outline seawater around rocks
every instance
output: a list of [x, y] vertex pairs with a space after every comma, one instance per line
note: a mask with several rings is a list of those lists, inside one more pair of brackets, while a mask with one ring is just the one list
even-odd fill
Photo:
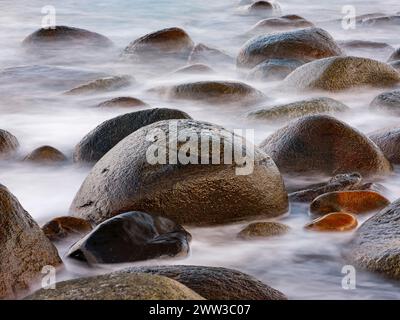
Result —
[[[283, 125], [247, 122], [243, 116], [266, 105], [283, 104], [321, 96], [321, 92], [297, 93], [275, 90], [279, 82], [247, 81], [244, 75], [237, 72], [235, 64], [212, 65], [214, 74], [176, 74], [172, 77], [163, 77], [158, 64], [140, 65], [124, 61], [119, 54], [129, 43], [146, 34], [174, 26], [183, 28], [194, 41], [225, 52], [234, 58], [245, 41], [239, 36], [265, 17], [236, 14], [237, 4], [230, 0], [222, 0], [213, 2], [196, 0], [189, 1], [179, 0], [173, 2], [137, 0], [80, 1], [66, 0], [56, 5], [57, 24], [82, 28], [104, 35], [114, 43], [116, 51], [99, 52], [99, 56], [77, 52], [73, 55], [60, 52], [44, 59], [23, 50], [21, 44], [24, 38], [41, 27], [43, 0], [20, 0], [18, 6], [11, 0], [1, 0], [0, 9], [4, 18], [0, 22], [0, 69], [19, 67], [4, 74], [0, 70], [0, 128], [13, 134], [19, 141], [18, 155], [26, 155], [42, 145], [51, 145], [71, 159], [74, 147], [84, 136], [102, 122], [122, 114], [151, 107], [179, 109], [189, 114], [193, 119], [212, 122], [230, 129], [255, 129], [255, 142], [259, 143]], [[342, 288], [343, 268], [347, 263], [342, 259], [341, 250], [345, 248], [353, 233], [327, 234], [308, 232], [302, 227], [310, 221], [307, 204], [291, 204], [289, 216], [278, 220], [291, 228], [291, 232], [276, 238], [242, 241], [235, 236], [248, 222], [231, 225], [202, 228], [187, 228], [193, 237], [190, 257], [163, 261], [162, 264], [180, 264], [222, 266], [236, 269], [251, 275], [284, 293], [291, 299], [322, 299], [399, 298], [400, 283], [358, 269], [356, 290], [346, 290]], [[70, 163], [61, 166], [43, 167], [28, 162], [0, 161], [0, 182], [9, 188], [24, 207], [40, 225], [58, 216], [66, 215], [73, 198], [91, 168]], [[357, 25], [356, 29], [342, 29], [342, 8], [349, 1], [335, 0], [323, 4], [319, 1], [286, 0], [281, 2], [281, 15], [296, 14], [325, 30], [337, 41], [356, 40], [383, 42], [395, 48], [400, 47], [399, 26], [381, 23], [375, 27]], [[184, 100], [171, 102], [148, 92], [149, 88], [186, 82], [221, 81], [242, 81], [264, 93], [266, 97], [265, 105], [243, 106], [225, 106]], [[398, 124], [397, 117], [370, 110], [369, 103], [384, 90], [357, 88], [346, 92], [324, 94], [349, 106], [352, 111], [336, 117], [365, 134]], [[92, 80], [124, 74], [132, 75], [137, 82], [110, 92], [97, 92], [90, 95], [67, 96], [60, 93]], [[160, 261], [154, 260], [141, 263], [107, 266], [90, 270], [65, 258], [66, 269], [56, 279], [61, 280], [102, 273], [134, 265], [158, 265]], [[95, 108], [100, 102], [123, 96], [131, 96], [145, 101], [148, 105], [129, 110], [125, 108]], [[380, 183], [389, 190], [388, 198], [392, 201], [400, 197], [400, 168], [395, 167], [393, 175], [386, 176]], [[376, 0], [354, 2], [357, 15], [376, 12]], [[379, 11], [388, 14], [399, 11], [398, 0], [387, 0], [379, 6]], [[388, 54], [378, 54], [376, 49], [357, 49], [363, 56], [387, 62]], [[312, 183], [306, 175], [286, 180], [288, 186], [306, 181]], [[66, 252], [70, 243], [58, 244], [61, 257]], [[358, 218], [360, 225], [371, 215]]]

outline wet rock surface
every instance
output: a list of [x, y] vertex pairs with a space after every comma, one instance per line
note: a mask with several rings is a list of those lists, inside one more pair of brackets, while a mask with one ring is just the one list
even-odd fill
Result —
[[[204, 225], [220, 224], [239, 220], [253, 216], [273, 217], [285, 213], [288, 205], [287, 196], [280, 173], [271, 158], [257, 148], [254, 151], [254, 168], [243, 167], [243, 163], [235, 157], [230, 165], [223, 161], [224, 145], [231, 139], [233, 143], [232, 149], [245, 151], [243, 138], [219, 126], [204, 122], [189, 120], [178, 120], [171, 126], [171, 121], [161, 121], [142, 128], [127, 137], [111, 150], [97, 163], [83, 183], [71, 206], [71, 211], [77, 216], [99, 223], [125, 210], [137, 210], [161, 215], [181, 224]], [[207, 137], [207, 141], [220, 141], [220, 165], [215, 164], [210, 149], [201, 155], [197, 147], [191, 149], [191, 162], [177, 163], [158, 164], [158, 158], [155, 164], [150, 164], [146, 156], [150, 145], [153, 151], [166, 143], [166, 137], [175, 133], [179, 135], [197, 137], [198, 141]], [[181, 143], [166, 149], [166, 156], [170, 157], [186, 149]], [[158, 136], [156, 146], [147, 136], [158, 132], [163, 132], [166, 136]], [[204, 164], [207, 158], [209, 164]], [[241, 140], [242, 146], [238, 145]]]
[[400, 234], [399, 222], [400, 216], [400, 202], [397, 200], [387, 207], [369, 219], [360, 226], [350, 244], [345, 251], [345, 255], [348, 261], [370, 271], [379, 273], [392, 278], [400, 279], [400, 246], [399, 248]]
[[295, 59], [305, 61], [310, 61], [323, 58], [340, 55], [343, 53], [330, 35], [325, 30], [318, 28], [307, 28], [298, 30], [269, 35], [262, 35], [251, 39], [243, 45], [237, 57], [237, 66], [243, 68], [252, 68], [258, 64], [268, 59]]
[[159, 108], [153, 108], [125, 114], [111, 119], [104, 122], [87, 134], [77, 145], [74, 152], [74, 162], [93, 163], [100, 159], [119, 142], [135, 131], [145, 126], [158, 121], [172, 119], [188, 119], [191, 117], [183, 112], [175, 109]]
[[148, 104], [141, 100], [137, 98], [131, 97], [117, 97], [105, 101], [99, 104], [98, 103], [98, 107], [103, 108], [122, 107], [124, 108], [135, 107], [145, 107], [149, 106]]
[[34, 150], [24, 158], [24, 161], [41, 164], [52, 164], [61, 163], [67, 161], [67, 157], [60, 151], [53, 147], [49, 146], [42, 146]]
[[277, 222], [256, 222], [248, 225], [239, 232], [237, 236], [241, 239], [246, 239], [248, 240], [253, 239], [284, 235], [290, 231], [290, 227], [284, 224]]
[[354, 215], [344, 212], [332, 212], [314, 220], [305, 226], [305, 229], [313, 231], [327, 232], [340, 231], [348, 231], [356, 228], [358, 223], [356, 218]]
[[33, 281], [36, 281], [41, 275], [42, 268], [48, 265], [56, 267], [60, 265], [61, 261], [56, 249], [46, 237], [40, 228], [25, 209], [21, 205], [15, 196], [4, 186], [0, 184], [0, 228], [1, 232], [0, 243], [0, 298], [16, 298], [28, 289]]
[[371, 212], [380, 210], [390, 204], [390, 201], [378, 193], [373, 191], [358, 190], [356, 191], [337, 191], [323, 194], [314, 199], [310, 206], [310, 212], [314, 215], [322, 215], [330, 213], [343, 211], [349, 213], [358, 214]]
[[97, 276], [70, 280], [57, 283], [55, 290], [48, 290], [42, 289], [25, 298], [25, 300], [203, 300], [205, 299], [180, 283], [169, 278], [157, 275], [125, 273], [114, 273]]
[[315, 89], [331, 91], [339, 91], [359, 87], [367, 86], [381, 88], [392, 87], [400, 82], [400, 76], [397, 71], [387, 64], [372, 59], [347, 56], [349, 57], [331, 57], [311, 62], [304, 65], [293, 71], [283, 82], [282, 87], [287, 90], [290, 88], [300, 90], [308, 90]]
[[391, 165], [382, 152], [370, 139], [360, 132], [341, 121], [333, 117], [326, 115], [313, 115], [301, 118], [290, 123], [286, 126], [280, 129], [270, 136], [260, 144], [260, 148], [265, 152], [270, 155], [282, 173], [291, 174], [300, 173], [304, 174], [323, 173], [333, 176], [337, 174], [351, 172], [358, 172], [365, 176], [379, 176], [389, 174], [392, 170]]
[[369, 137], [382, 151], [388, 160], [393, 164], [400, 164], [400, 128], [390, 128], [388, 129], [379, 130], [370, 134]]
[[234, 58], [222, 51], [215, 48], [213, 48], [201, 43], [195, 45], [190, 53], [188, 60], [188, 63], [191, 64], [197, 63], [208, 64], [212, 66], [216, 65], [227, 64], [234, 64]]
[[80, 238], [92, 230], [92, 224], [86, 220], [74, 217], [68, 216], [61, 216], [53, 219], [42, 226], [42, 230], [49, 239], [54, 242], [63, 240], [67, 238]]
[[9, 132], [5, 130], [0, 129], [0, 159], [7, 159], [13, 156], [16, 152], [19, 146], [19, 143], [16, 137]]
[[129, 76], [110, 76], [112, 77], [107, 77], [99, 79], [94, 80], [84, 84], [82, 84], [65, 92], [65, 94], [69, 95], [86, 94], [92, 94], [98, 92], [110, 91], [119, 89], [128, 86], [135, 81], [133, 77]]
[[251, 119], [265, 120], [271, 122], [282, 121], [287, 121], [309, 115], [318, 114], [331, 114], [342, 113], [350, 110], [349, 107], [339, 101], [325, 97], [318, 98], [314, 98], [271, 107], [250, 112], [247, 116]]
[[259, 64], [249, 71], [248, 76], [247, 74], [247, 79], [254, 80], [271, 81], [282, 80], [293, 71], [297, 68], [304, 64], [304, 62], [299, 60], [291, 59], [269, 59]]
[[373, 99], [370, 104], [370, 109], [376, 111], [381, 112], [385, 112], [398, 116], [400, 116], [400, 90], [392, 90], [394, 91], [384, 92], [380, 94]]
[[236, 270], [219, 267], [196, 266], [186, 265], [176, 265], [172, 266], [158, 266], [132, 267], [122, 271], [122, 273], [147, 273], [164, 276], [178, 281], [208, 300], [285, 300], [286, 298], [284, 294], [274, 289], [251, 276]]
[[246, 34], [253, 35], [259, 35], [265, 33], [280, 32], [311, 27], [315, 26], [309, 21], [298, 15], [293, 14], [291, 15], [287, 15], [283, 16], [264, 19], [256, 23]]
[[164, 257], [184, 256], [188, 254], [191, 235], [181, 226], [166, 218], [156, 216], [152, 216], [142, 212], [128, 212], [116, 216], [100, 224], [91, 232], [72, 246], [68, 252], [68, 256], [78, 260], [85, 261], [90, 264], [113, 263], [120, 263], [138, 261]]

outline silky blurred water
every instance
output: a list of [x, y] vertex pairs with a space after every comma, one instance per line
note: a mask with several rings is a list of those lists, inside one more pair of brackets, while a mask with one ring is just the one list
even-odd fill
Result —
[[[186, 111], [195, 119], [210, 121], [232, 129], [255, 128], [256, 142], [260, 142], [282, 125], [246, 122], [244, 115], [254, 107], [235, 107], [220, 105], [200, 105], [188, 102], [170, 103], [148, 94], [146, 89], [161, 83], [214, 78], [245, 81], [243, 75], [237, 72], [234, 65], [227, 67], [212, 66], [218, 71], [214, 76], [171, 76], [145, 67], [137, 67], [121, 62], [119, 52], [130, 42], [142, 35], [165, 27], [178, 26], [184, 28], [196, 43], [200, 42], [223, 50], [234, 57], [245, 40], [242, 35], [262, 18], [245, 16], [237, 14], [237, 2], [228, 0], [206, 1], [194, 0], [156, 1], [138, 0], [95, 0], [77, 1], [0, 0], [0, 69], [22, 66], [19, 77], [6, 77], [0, 72], [0, 128], [11, 131], [21, 141], [20, 158], [41, 145], [52, 145], [71, 157], [73, 148], [85, 134], [103, 121], [128, 111], [124, 109], [101, 109], [94, 107], [97, 103], [116, 96], [130, 95], [142, 99], [154, 107], [173, 107]], [[357, 290], [345, 290], [341, 287], [343, 262], [340, 253], [353, 233], [327, 234], [304, 232], [303, 225], [308, 221], [307, 208], [297, 206], [281, 221], [293, 228], [289, 234], [278, 238], [244, 242], [235, 238], [242, 225], [189, 229], [193, 236], [191, 255], [186, 259], [144, 262], [147, 264], [170, 263], [222, 266], [236, 268], [252, 275], [287, 294], [289, 298], [320, 299], [400, 298], [399, 283], [360, 271], [357, 274]], [[42, 167], [20, 162], [2, 162], [0, 164], [0, 182], [8, 187], [18, 198], [26, 210], [41, 224], [53, 217], [68, 214], [68, 208], [76, 192], [90, 169], [69, 163], [60, 167]], [[384, 42], [395, 47], [400, 46], [399, 27], [360, 28], [345, 30], [337, 20], [343, 17], [342, 9], [344, 5], [354, 5], [357, 14], [380, 12], [391, 14], [400, 11], [399, 0], [373, 1], [335, 0], [323, 2], [316, 0], [289, 0], [280, 2], [283, 14], [298, 14], [327, 30], [336, 40], [367, 40]], [[43, 16], [40, 9], [49, 5], [56, 7], [56, 24], [85, 28], [108, 36], [118, 48], [104, 56], [79, 52], [45, 58], [29, 55], [21, 49], [21, 41], [29, 34], [40, 27]], [[70, 97], [61, 94], [67, 89], [57, 78], [47, 80], [52, 67], [63, 68], [63, 77], [73, 77], [80, 73], [130, 74], [136, 78], [136, 83], [119, 91], [88, 96]], [[365, 133], [398, 124], [398, 119], [369, 112], [367, 106], [379, 90], [362, 89], [329, 96], [348, 104], [353, 112], [339, 117]], [[292, 101], [312, 96], [274, 90], [277, 83], [247, 82], [268, 95], [267, 105]], [[94, 272], [102, 272], [124, 266], [106, 267], [93, 271], [66, 260], [66, 269], [60, 275], [60, 279], [85, 275]], [[389, 197], [392, 201], [400, 196], [399, 171], [381, 182], [390, 192]], [[390, 53], [377, 50], [363, 50], [357, 54], [385, 61]], [[65, 253], [65, 246], [59, 249]]]

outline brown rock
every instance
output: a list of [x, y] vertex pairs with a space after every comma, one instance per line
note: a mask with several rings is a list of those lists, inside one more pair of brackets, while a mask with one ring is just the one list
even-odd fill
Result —
[[286, 90], [318, 90], [337, 91], [349, 89], [357, 87], [370, 86], [379, 88], [392, 87], [400, 82], [400, 74], [388, 64], [366, 58], [348, 56], [344, 57], [331, 57], [310, 62], [296, 69], [283, 81], [282, 86]]
[[332, 192], [321, 195], [314, 199], [310, 206], [310, 213], [316, 215], [323, 215], [329, 213], [342, 211], [357, 214], [380, 210], [390, 204], [390, 201], [378, 193], [373, 191], [340, 191], [336, 192]]
[[369, 135], [370, 139], [377, 144], [377, 145], [382, 151], [388, 160], [393, 164], [400, 164], [400, 128], [392, 128], [388, 129], [381, 130], [374, 132]]
[[194, 45], [193, 41], [187, 33], [183, 29], [174, 27], [172, 28], [163, 29], [143, 36], [130, 43], [124, 50], [124, 55], [138, 62], [144, 61], [150, 62], [156, 59], [162, 58], [165, 59], [187, 59]]
[[32, 218], [22, 207], [14, 195], [12, 195], [6, 187], [0, 185], [0, 228], [1, 232], [0, 237], [0, 299], [5, 298], [14, 298], [29, 288], [31, 282], [37, 280], [41, 273], [43, 267], [49, 265], [56, 267], [61, 264], [61, 260], [55, 248]]
[[230, 56], [226, 53], [214, 48], [209, 47], [201, 43], [194, 46], [189, 56], [188, 61], [189, 64], [199, 63], [212, 65], [229, 64], [234, 64], [234, 58]]
[[301, 118], [292, 122], [277, 131], [260, 144], [260, 148], [265, 152], [270, 155], [279, 168], [281, 172], [288, 174], [301, 173], [323, 173], [331, 176], [342, 173], [353, 172], [358, 172], [364, 176], [381, 176], [390, 173], [392, 169], [391, 165], [377, 146], [362, 133], [333, 117], [326, 115], [313, 115]]
[[277, 222], [256, 222], [248, 225], [244, 228], [238, 233], [238, 238], [245, 239], [252, 239], [269, 237], [282, 235], [287, 233], [291, 229], [287, 225]]
[[150, 106], [141, 100], [133, 97], [116, 97], [118, 98], [113, 98], [109, 100], [103, 102], [98, 105], [98, 107], [122, 107], [126, 108], [133, 107], [145, 107]]
[[[200, 151], [195, 148], [190, 149], [191, 162], [185, 164], [180, 161], [176, 164], [160, 159], [161, 163], [149, 164], [147, 153], [158, 146], [163, 146], [168, 136], [176, 131], [178, 135], [184, 136], [197, 137], [198, 141], [219, 141], [220, 156], [224, 155], [225, 142], [231, 144], [225, 137], [234, 137], [232, 149], [241, 150], [244, 154], [247, 149], [244, 139], [219, 126], [204, 122], [189, 120], [178, 120], [176, 121], [160, 121], [137, 130], [122, 141], [99, 160], [83, 183], [70, 208], [74, 215], [99, 223], [122, 212], [131, 210], [141, 211], [166, 217], [182, 225], [212, 225], [242, 220], [253, 216], [272, 217], [284, 214], [287, 210], [287, 194], [280, 173], [271, 159], [256, 147], [254, 151], [254, 167], [243, 168], [235, 158], [231, 164], [225, 162], [223, 157], [219, 159], [220, 165], [215, 163], [215, 154], [210, 147], [205, 156], [203, 149], [200, 161]], [[182, 152], [183, 144], [166, 149], [166, 157]], [[152, 135], [161, 131], [167, 136], [156, 138], [157, 144], [151, 139]], [[242, 173], [236, 169], [244, 169]], [[205, 164], [207, 158], [209, 164]]]
[[19, 143], [16, 137], [7, 131], [5, 130], [0, 129], [0, 159], [7, 159], [13, 156], [17, 150], [19, 146]]
[[110, 91], [119, 89], [130, 85], [134, 79], [130, 76], [113, 76], [94, 80], [84, 84], [80, 85], [65, 92], [65, 94], [71, 95], [80, 94], [91, 94], [99, 92]]
[[173, 100], [173, 99], [182, 100], [191, 100], [209, 103], [228, 104], [252, 104], [261, 101], [264, 97], [263, 93], [252, 87], [242, 82], [224, 81], [196, 81], [198, 82], [193, 82], [169, 86], [165, 86], [152, 89], [152, 91], [156, 92], [163, 97]]
[[193, 64], [180, 68], [173, 72], [173, 74], [211, 74], [216, 72], [213, 69], [206, 65], [201, 63], [196, 63], [194, 64]]
[[268, 59], [295, 59], [303, 61], [310, 61], [323, 58], [340, 55], [343, 53], [330, 35], [326, 31], [319, 28], [307, 28], [288, 32], [266, 35], [262, 35], [251, 39], [244, 44], [240, 50], [237, 59], [237, 66], [243, 68], [252, 68], [258, 64]]
[[128, 273], [112, 273], [109, 274], [85, 278], [80, 278], [57, 283], [56, 289], [52, 290], [41, 289], [24, 299], [27, 300], [203, 300], [205, 299], [179, 282], [163, 276], [138, 273], [134, 274]]
[[358, 223], [356, 217], [351, 214], [344, 212], [332, 212], [314, 220], [310, 223], [305, 226], [306, 229], [314, 231], [348, 231], [356, 228]]
[[28, 161], [38, 163], [46, 164], [64, 162], [68, 159], [67, 158], [63, 153], [56, 149], [50, 146], [43, 146], [38, 148], [33, 151], [28, 155], [25, 157], [24, 161]]
[[251, 35], [258, 35], [273, 32], [280, 32], [310, 27], [314, 27], [313, 23], [297, 15], [286, 15], [279, 17], [275, 17], [264, 19], [255, 24], [247, 33]]
[[45, 224], [42, 228], [45, 235], [52, 241], [57, 241], [62, 240], [68, 237], [78, 237], [80, 238], [92, 230], [92, 224], [86, 220], [79, 218], [68, 216], [61, 216], [53, 219]]

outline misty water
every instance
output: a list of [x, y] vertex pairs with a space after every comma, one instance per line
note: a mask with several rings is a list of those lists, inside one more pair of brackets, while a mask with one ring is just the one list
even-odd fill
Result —
[[[52, 1], [0, 0], [0, 82], [0, 128], [10, 131], [18, 138], [21, 146], [19, 152], [21, 158], [37, 147], [44, 145], [56, 147], [71, 158], [74, 147], [84, 135], [103, 121], [124, 113], [141, 109], [95, 108], [96, 104], [113, 97], [132, 96], [143, 100], [153, 107], [171, 107], [186, 111], [195, 119], [208, 121], [233, 129], [254, 128], [256, 141], [260, 142], [282, 125], [246, 121], [245, 114], [258, 106], [201, 105], [189, 102], [168, 102], [148, 93], [147, 89], [163, 83], [205, 79], [234, 80], [244, 81], [265, 93], [268, 99], [264, 106], [293, 101], [321, 93], [302, 95], [276, 89], [277, 82], [248, 82], [234, 66], [212, 66], [218, 73], [210, 76], [173, 76], [162, 66], [135, 66], [119, 59], [119, 54], [131, 41], [147, 33], [167, 27], [178, 26], [186, 30], [193, 40], [223, 50], [235, 58], [240, 47], [247, 39], [243, 34], [262, 18], [239, 15], [236, 0], [205, 1], [201, 0], [120, 0]], [[190, 256], [186, 258], [152, 261], [146, 261], [139, 264], [185, 264], [221, 266], [237, 269], [254, 276], [284, 293], [291, 299], [323, 299], [400, 298], [400, 285], [396, 282], [358, 269], [356, 290], [342, 289], [342, 269], [345, 264], [340, 254], [353, 232], [331, 234], [307, 232], [302, 227], [310, 220], [307, 206], [291, 205], [290, 214], [279, 220], [292, 228], [291, 232], [281, 237], [251, 241], [240, 241], [235, 236], [245, 223], [219, 227], [201, 228], [187, 228], [193, 235]], [[38, 166], [19, 161], [0, 161], [0, 183], [8, 187], [40, 225], [56, 216], [67, 215], [72, 200], [90, 169], [73, 164], [72, 160], [60, 167]], [[67, 52], [43, 58], [25, 52], [21, 47], [22, 40], [41, 26], [43, 16], [41, 8], [52, 4], [56, 9], [56, 24], [84, 28], [108, 36], [118, 47], [106, 53]], [[335, 0], [323, 2], [319, 0], [281, 0], [282, 15], [297, 14], [324, 28], [337, 40], [364, 40], [384, 42], [396, 48], [400, 45], [400, 26], [387, 28], [381, 26], [351, 30], [343, 29], [339, 20], [343, 17], [342, 7], [351, 1]], [[398, 119], [370, 112], [367, 105], [381, 91], [367, 88], [338, 94], [323, 94], [341, 101], [351, 107], [353, 112], [337, 117], [365, 133], [398, 124]], [[128, 74], [135, 77], [135, 83], [120, 90], [93, 95], [69, 96], [61, 94], [75, 85], [74, 76], [88, 73], [117, 75]], [[351, 4], [355, 6], [357, 15], [376, 12], [391, 14], [400, 11], [399, 0], [372, 1], [352, 0]], [[103, 266], [95, 270], [65, 259], [65, 268], [59, 274], [59, 280], [112, 270], [127, 266]], [[389, 190], [388, 199], [394, 200], [400, 197], [399, 168], [395, 173], [380, 182]], [[379, 48], [348, 53], [386, 61], [390, 53]], [[68, 243], [59, 248], [61, 255], [65, 253]], [[20, 67], [17, 76], [9, 68]], [[361, 216], [359, 224], [369, 217]]]

